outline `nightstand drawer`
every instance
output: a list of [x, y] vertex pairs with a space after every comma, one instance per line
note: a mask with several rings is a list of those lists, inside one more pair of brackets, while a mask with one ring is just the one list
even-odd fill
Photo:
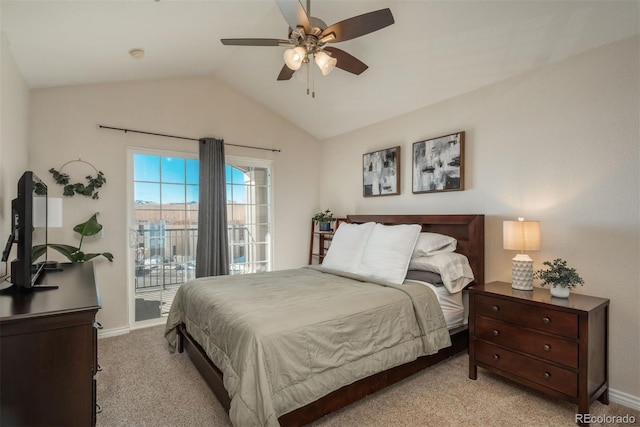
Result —
[[574, 368], [578, 368], [578, 343], [561, 338], [529, 330], [522, 329], [521, 327], [484, 317], [476, 317], [475, 322], [475, 336], [480, 339], [543, 358]]
[[475, 309], [476, 315], [490, 317], [508, 322], [516, 323], [523, 326], [572, 338], [578, 338], [578, 319], [577, 315], [544, 307], [532, 306], [527, 304], [523, 304], [512, 300], [508, 300], [481, 295], [475, 296]]
[[476, 344], [476, 360], [488, 366], [507, 372], [565, 394], [573, 397], [577, 397], [578, 393], [577, 381], [578, 377], [577, 373], [567, 369], [562, 368], [536, 360], [487, 343], [479, 340]]

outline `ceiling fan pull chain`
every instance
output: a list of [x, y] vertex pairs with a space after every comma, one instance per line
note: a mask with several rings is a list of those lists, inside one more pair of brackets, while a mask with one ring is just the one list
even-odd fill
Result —
[[[307, 77], [306, 81], [307, 85], [307, 95], [311, 94], [310, 93], [310, 82], [311, 76], [310, 78], [311, 72], [310, 66], [307, 66]], [[310, 64], [310, 62], [307, 63]]]
[[312, 57], [309, 68], [311, 68], [311, 78], [312, 98], [315, 98], [315, 70], [313, 66], [315, 62], [315, 55], [312, 54], [311, 57]]

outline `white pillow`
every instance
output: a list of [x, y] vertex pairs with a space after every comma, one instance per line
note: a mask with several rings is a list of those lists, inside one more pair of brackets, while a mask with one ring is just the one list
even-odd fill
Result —
[[416, 270], [423, 270], [435, 272], [440, 274], [444, 285], [450, 293], [457, 293], [474, 280], [474, 276], [467, 257], [461, 254], [452, 252], [442, 253], [431, 256], [412, 258], [409, 264], [409, 269]]
[[425, 232], [421, 232], [413, 252], [413, 258], [417, 257], [430, 256], [440, 253], [455, 252], [457, 245], [457, 241], [455, 238], [437, 233]]
[[404, 281], [416, 241], [421, 230], [421, 226], [416, 224], [409, 224], [388, 226], [380, 224], [375, 224], [364, 250], [361, 262], [357, 274], [401, 285]]
[[375, 225], [374, 221], [362, 224], [354, 224], [342, 222], [336, 231], [322, 263], [323, 267], [330, 269], [357, 274], [365, 247]]

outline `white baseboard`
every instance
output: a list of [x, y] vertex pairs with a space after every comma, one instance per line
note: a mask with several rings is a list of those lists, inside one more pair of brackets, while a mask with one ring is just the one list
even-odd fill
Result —
[[151, 319], [137, 322], [129, 327], [132, 331], [138, 329], [143, 329], [149, 327], [157, 326], [162, 325], [166, 325], [166, 318], [159, 318], [155, 319]]
[[610, 401], [627, 407], [636, 410], [640, 410], [640, 397], [636, 396], [623, 392], [613, 389], [609, 389], [609, 399]]
[[130, 328], [128, 327], [123, 327], [119, 328], [114, 328], [106, 330], [102, 330], [98, 332], [98, 337], [99, 339], [117, 336], [126, 334], [130, 332]]
[[141, 329], [149, 327], [157, 326], [166, 324], [166, 318], [160, 318], [158, 319], [154, 319], [138, 322], [134, 325], [117, 328], [114, 328], [106, 330], [102, 330], [98, 332], [98, 339], [105, 338], [126, 334], [132, 331], [137, 329]]

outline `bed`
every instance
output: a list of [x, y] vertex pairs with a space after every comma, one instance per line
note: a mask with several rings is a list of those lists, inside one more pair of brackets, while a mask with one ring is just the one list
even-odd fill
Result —
[[[209, 278], [185, 286], [167, 321], [167, 339], [181, 353], [185, 350], [236, 425], [303, 425], [466, 349], [468, 342], [468, 330], [460, 311], [446, 321], [434, 297], [440, 300], [438, 288], [429, 290], [418, 281], [395, 284], [342, 274], [320, 269], [305, 268], [271, 273], [278, 283], [254, 285], [237, 276]], [[456, 252], [467, 257], [476, 284], [484, 282], [484, 215], [350, 215], [348, 224], [382, 224], [387, 225], [418, 224], [420, 231], [451, 236], [457, 240]], [[228, 320], [195, 320], [201, 313], [229, 312]], [[285, 302], [280, 320], [271, 314], [276, 303], [266, 298], [276, 298]], [[202, 292], [215, 294], [211, 303], [204, 304]], [[231, 304], [225, 307], [216, 301], [229, 297]], [[357, 315], [348, 311], [350, 306], [358, 306]], [[269, 289], [266, 294], [258, 293], [261, 287]], [[250, 326], [248, 333], [238, 327]], [[343, 335], [348, 328], [354, 335]], [[242, 307], [249, 308], [246, 312], [237, 311]], [[310, 310], [315, 305], [324, 309]], [[329, 299], [323, 289], [336, 300]], [[452, 305], [462, 305], [457, 299]]]

